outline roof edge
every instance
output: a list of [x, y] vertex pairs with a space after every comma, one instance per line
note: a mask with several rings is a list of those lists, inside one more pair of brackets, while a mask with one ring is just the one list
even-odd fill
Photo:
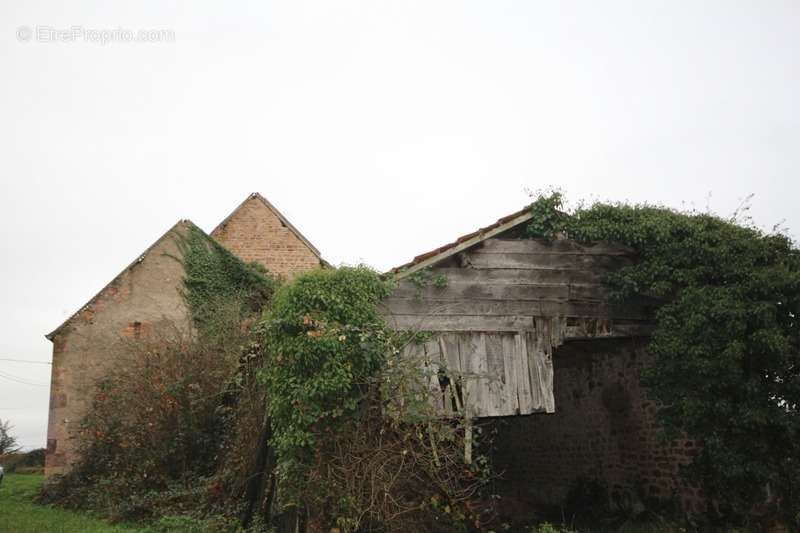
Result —
[[303, 242], [322, 263], [329, 264], [321, 256], [320, 252], [282, 213], [262, 195], [258, 192], [254, 192], [249, 195], [221, 222], [208, 234], [213, 236], [213, 234], [224, 227], [237, 211], [250, 199], [258, 199], [279, 218], [283, 225], [289, 229], [297, 238]]
[[197, 229], [205, 234], [206, 233], [189, 219], [181, 219], [172, 226], [129, 264], [106, 284], [88, 301], [59, 325], [59, 326], [49, 333], [44, 337], [52, 342], [55, 336], [59, 333], [83, 311], [96, 302], [103, 292], [124, 274], [142, 261], [150, 251], [165, 240], [178, 226], [185, 225]]
[[529, 220], [533, 217], [532, 211], [527, 207], [522, 210], [503, 217], [493, 224], [461, 237], [453, 242], [415, 257], [412, 261], [394, 268], [386, 273], [393, 276], [398, 281], [416, 272], [424, 269], [480, 243], [485, 240], [498, 235], [512, 228]]

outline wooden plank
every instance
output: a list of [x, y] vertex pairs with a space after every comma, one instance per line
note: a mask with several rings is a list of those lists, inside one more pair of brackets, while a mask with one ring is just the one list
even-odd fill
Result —
[[646, 306], [638, 303], [610, 304], [605, 301], [594, 301], [572, 300], [565, 302], [544, 300], [538, 303], [540, 310], [539, 316], [578, 317], [604, 317], [615, 319], [646, 320], [651, 316]]
[[544, 363], [544, 382], [546, 386], [545, 395], [545, 413], [555, 413], [556, 408], [554, 394], [554, 383], [553, 354], [552, 349], [547, 351]]
[[428, 301], [463, 299], [532, 300], [553, 299], [567, 300], [569, 296], [569, 285], [563, 284], [529, 284], [521, 285], [478, 283], [450, 283], [444, 288], [427, 287], [419, 288], [407, 281], [402, 281], [393, 292], [393, 297], [408, 298], [415, 298]]
[[438, 365], [441, 361], [441, 352], [439, 344], [438, 339], [434, 339], [430, 340], [427, 340], [423, 345], [426, 360], [437, 364]]
[[491, 333], [486, 335], [487, 370], [490, 376], [497, 379], [501, 384], [505, 384], [505, 363], [503, 355], [503, 334], [499, 333]]
[[524, 356], [527, 362], [530, 382], [533, 412], [539, 412], [543, 410], [545, 404], [544, 391], [542, 385], [543, 376], [541, 365], [543, 358], [543, 324], [541, 319], [536, 321], [537, 330], [533, 333], [526, 334], [526, 352]]
[[473, 237], [444, 250], [443, 251], [416, 263], [395, 274], [395, 279], [400, 280], [418, 271], [434, 265], [481, 242], [500, 234], [518, 225], [531, 219], [533, 215], [531, 211], [528, 210], [518, 216], [504, 223], [498, 225]]
[[458, 339], [457, 335], [451, 334], [443, 334], [438, 337], [443, 362], [449, 382], [444, 392], [445, 414], [456, 413], [462, 413], [463, 407], [460, 390], [461, 384], [461, 368], [460, 363]]
[[558, 269], [596, 269], [610, 271], [632, 263], [626, 256], [620, 256], [589, 254], [546, 254], [524, 253], [484, 253], [480, 251], [469, 252], [467, 260], [469, 267], [479, 269], [499, 269], [503, 268], [518, 269], [539, 269], [543, 268]]
[[513, 414], [513, 409], [508, 408], [506, 399], [505, 364], [503, 351], [502, 334], [496, 333], [485, 334], [485, 341], [486, 345], [485, 349], [487, 364], [488, 409], [489, 416], [502, 416]]
[[528, 335], [536, 338], [530, 340], [528, 356], [532, 370], [532, 389], [539, 402], [539, 406], [542, 411], [549, 413], [555, 412], [555, 405], [553, 391], [553, 368], [552, 364], [553, 342], [554, 337], [559, 337], [560, 333], [552, 331], [559, 328], [559, 319], [540, 318], [535, 321], [537, 329], [535, 333]]
[[504, 361], [505, 395], [505, 404], [509, 415], [520, 414], [520, 401], [518, 391], [517, 375], [521, 366], [516, 357], [517, 349], [515, 335], [505, 333], [501, 335]]
[[565, 336], [567, 321], [564, 316], [554, 316], [551, 320], [552, 327], [551, 328], [550, 345], [554, 348], [562, 345], [565, 341]]
[[496, 416], [494, 409], [494, 401], [490, 384], [491, 378], [488, 367], [487, 338], [487, 334], [482, 332], [476, 334], [478, 350], [474, 355], [473, 367], [476, 377], [476, 381], [478, 393], [476, 399], [477, 403], [477, 407], [475, 411], [476, 415], [481, 417], [490, 416]]
[[531, 389], [530, 373], [527, 355], [528, 351], [526, 335], [526, 331], [519, 331], [515, 336], [515, 351], [513, 355], [513, 359], [515, 366], [514, 372], [516, 377], [517, 393], [519, 404], [519, 410], [520, 414], [530, 414], [535, 412], [535, 407]]
[[437, 315], [460, 315], [505, 316], [513, 315], [528, 316], [540, 315], [540, 305], [537, 301], [479, 300], [458, 300], [446, 301], [442, 300], [432, 301], [413, 298], [400, 298], [394, 297], [386, 300], [382, 307], [387, 314], [397, 314], [422, 316]]
[[608, 299], [609, 292], [607, 287], [601, 284], [569, 284], [569, 299], [572, 300], [595, 301], [607, 301]]
[[433, 315], [529, 316], [594, 317], [644, 319], [647, 315], [641, 306], [610, 306], [605, 302], [599, 301], [522, 300], [493, 300], [489, 299], [467, 300], [437, 300], [433, 301], [414, 298], [391, 297], [382, 303], [382, 311], [386, 316], [391, 314], [424, 316]]
[[599, 338], [617, 338], [644, 337], [652, 335], [655, 327], [652, 323], [644, 323], [638, 324], [612, 324], [608, 330], [588, 329], [582, 325], [576, 326], [569, 326], [565, 328], [565, 340], [585, 340]]
[[546, 241], [538, 239], [506, 239], [495, 237], [485, 241], [475, 250], [484, 253], [526, 253], [549, 254], [589, 254], [612, 255], [631, 255], [635, 252], [631, 248], [609, 243], [598, 243], [583, 245], [571, 240], [561, 239], [550, 241]]
[[476, 349], [473, 343], [473, 334], [463, 334], [458, 336], [460, 366], [462, 370], [462, 395], [464, 410], [464, 416], [468, 419], [475, 416], [474, 407], [476, 392], [477, 394], [475, 381], [472, 377], [472, 355]]
[[448, 373], [452, 373], [456, 379], [461, 373], [461, 369], [459, 355], [458, 336], [455, 334], [442, 334], [438, 336], [440, 349], [443, 361], [445, 362]]
[[442, 352], [441, 346], [438, 337], [425, 342], [425, 357], [428, 362], [428, 371], [430, 372], [429, 385], [431, 397], [430, 398], [431, 404], [437, 412], [446, 415], [451, 411], [449, 397], [449, 391], [443, 390], [439, 380], [439, 373], [444, 373], [447, 363]]
[[422, 317], [414, 315], [393, 315], [387, 317], [387, 324], [392, 328], [399, 331], [432, 331], [461, 332], [480, 331], [491, 332], [533, 330], [533, 322], [531, 317], [511, 316], [463, 316], [459, 315], [449, 316], [432, 316]]
[[473, 417], [482, 417], [489, 416], [489, 406], [490, 401], [487, 375], [485, 333], [473, 333], [459, 336], [459, 347], [462, 368], [468, 369], [464, 376], [466, 393], [465, 406], [468, 406], [467, 413]]
[[439, 344], [437, 340], [431, 340], [424, 343], [425, 356], [423, 370], [426, 378], [425, 382], [427, 386], [428, 400], [432, 407], [439, 413], [444, 413], [444, 400], [438, 377], [441, 366], [441, 354], [439, 348]]
[[[412, 382], [407, 385], [414, 391], [424, 394], [427, 400], [437, 412], [441, 412], [441, 396], [436, 376], [438, 369], [438, 360], [432, 359], [433, 353], [427, 354], [430, 349], [429, 342], [422, 343], [410, 342], [401, 350], [401, 357], [418, 368], [421, 374], [421, 380], [417, 383]], [[404, 406], [403, 394], [400, 394], [398, 400], [400, 406]], [[418, 386], [422, 390], [417, 390]]]
[[574, 283], [581, 284], [602, 283], [606, 274], [604, 270], [581, 269], [533, 269], [529, 268], [517, 269], [507, 268], [491, 269], [449, 268], [436, 268], [431, 271], [435, 275], [442, 275], [446, 277], [449, 283], [459, 283], [472, 282], [481, 283], [540, 284], [565, 284]]

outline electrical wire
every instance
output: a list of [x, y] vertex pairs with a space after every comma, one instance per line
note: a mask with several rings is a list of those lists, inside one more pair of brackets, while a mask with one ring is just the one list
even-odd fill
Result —
[[30, 381], [25, 378], [17, 376], [0, 371], [0, 377], [9, 381], [30, 386], [43, 387], [48, 387], [48, 384], [43, 384]]

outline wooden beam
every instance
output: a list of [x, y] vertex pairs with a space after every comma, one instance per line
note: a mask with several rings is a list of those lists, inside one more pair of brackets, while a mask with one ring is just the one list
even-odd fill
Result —
[[388, 325], [396, 330], [403, 331], [475, 332], [532, 331], [534, 327], [532, 317], [516, 316], [489, 316], [443, 315], [422, 316], [414, 315], [391, 315], [386, 318]]
[[568, 239], [556, 239], [548, 242], [541, 239], [511, 239], [497, 238], [486, 242], [481, 248], [481, 253], [530, 253], [544, 255], [552, 254], [559, 255], [605, 255], [626, 256], [634, 254], [634, 250], [628, 247], [611, 243], [603, 242], [584, 244]]
[[429, 267], [445, 259], [463, 251], [485, 240], [500, 234], [518, 225], [531, 219], [533, 215], [531, 211], [527, 211], [511, 220], [455, 245], [431, 257], [421, 261], [394, 275], [394, 280], [400, 280], [418, 271]]

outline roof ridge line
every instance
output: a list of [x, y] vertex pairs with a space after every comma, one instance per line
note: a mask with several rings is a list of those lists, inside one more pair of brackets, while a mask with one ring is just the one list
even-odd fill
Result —
[[78, 316], [83, 311], [96, 302], [103, 292], [125, 273], [138, 264], [142, 262], [149, 252], [158, 245], [180, 225], [185, 224], [197, 229], [209, 238], [212, 238], [189, 219], [183, 218], [174, 224], [131, 262], [107, 283], [89, 300], [51, 332], [45, 335], [48, 340], [53, 341], [53, 339], [58, 333]]
[[320, 252], [293, 224], [272, 204], [262, 195], [257, 191], [251, 193], [212, 230], [208, 235], [212, 235], [219, 230], [224, 227], [237, 211], [239, 211], [248, 200], [257, 199], [261, 201], [266, 207], [272, 211], [285, 227], [291, 231], [320, 261], [327, 263], [322, 257]]
[[394, 276], [396, 280], [402, 279], [418, 271], [428, 267], [494, 236], [498, 235], [514, 227], [531, 219], [534, 215], [528, 206], [523, 209], [500, 218], [494, 223], [488, 226], [480, 228], [472, 233], [466, 234], [449, 243], [422, 254], [417, 255], [411, 261], [391, 269], [386, 273]]

